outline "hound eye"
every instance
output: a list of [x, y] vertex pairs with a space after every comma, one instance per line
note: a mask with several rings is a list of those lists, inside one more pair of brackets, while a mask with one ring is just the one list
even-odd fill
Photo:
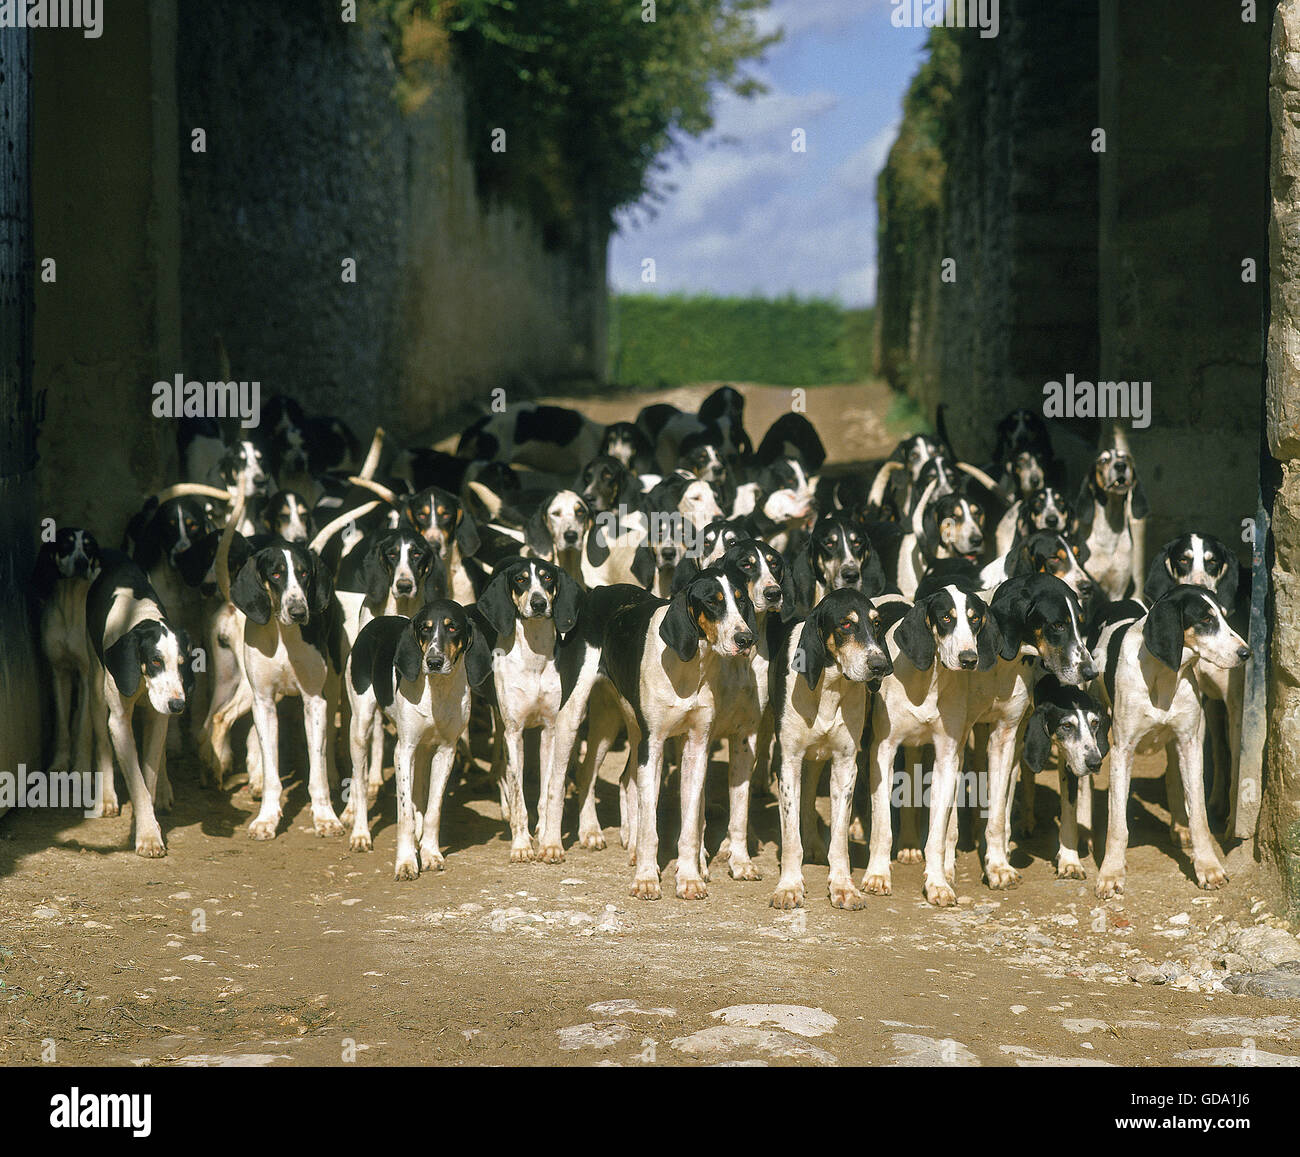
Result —
[[1219, 569], [1221, 564], [1218, 559], [1212, 558], [1206, 559], [1205, 568], [1208, 573], [1213, 573]]
[[515, 576], [514, 580], [516, 584], [521, 585], [525, 584], [527, 581], [527, 575], [522, 572]]
[[156, 657], [151, 659], [149, 665], [152, 670], [160, 670], [163, 666], [163, 661], [159, 658]]
[[1075, 729], [1075, 723], [1073, 719], [1066, 718], [1061, 721], [1060, 725], [1061, 731], [1071, 731]]
[[1063, 622], [1057, 622], [1052, 624], [1053, 631], [1060, 633], [1064, 633], [1067, 629], [1067, 623]]
[[541, 580], [542, 584], [549, 587], [549, 586], [553, 585], [554, 581], [553, 577], [548, 573], [543, 573], [541, 576]]

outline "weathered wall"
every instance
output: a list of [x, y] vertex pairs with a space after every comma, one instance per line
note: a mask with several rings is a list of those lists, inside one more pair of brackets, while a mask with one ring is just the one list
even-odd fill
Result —
[[1260, 823], [1261, 847], [1284, 876], [1291, 917], [1300, 920], [1300, 127], [1300, 0], [1286, 0], [1278, 6], [1273, 32], [1272, 70], [1270, 80], [1272, 213], [1269, 234], [1270, 306], [1267, 361], [1266, 426], [1269, 453], [1281, 463], [1281, 480], [1272, 509], [1274, 560], [1272, 568], [1273, 612], [1265, 786]]
[[[307, 0], [261, 6], [245, 0], [215, 0], [185, 9], [178, 46], [183, 214], [184, 348], [187, 372], [213, 370], [213, 334], [222, 334], [236, 377], [260, 379], [264, 394], [284, 390], [313, 408], [342, 414], [364, 438], [375, 420], [412, 434], [428, 433], [451, 408], [500, 385], [599, 375], [603, 362], [604, 247], [548, 250], [526, 210], [480, 203], [468, 154], [462, 89], [448, 63], [433, 63], [399, 103], [399, 73], [383, 22], [363, 3], [358, 25], [341, 23], [338, 5]], [[187, 137], [196, 126], [207, 131], [207, 153], [193, 153]], [[341, 260], [357, 259], [357, 284], [341, 281]]]
[[31, 352], [32, 233], [30, 171], [31, 56], [29, 39], [18, 30], [0, 30], [0, 132], [7, 144], [0, 152], [0, 606], [6, 619], [0, 627], [0, 771], [14, 772], [22, 761], [39, 767], [34, 758], [40, 737], [40, 714], [33, 641], [26, 629], [28, 580], [35, 558], [33, 406]]
[[[1147, 542], [1154, 549], [1190, 522], [1231, 542], [1239, 542], [1241, 521], [1254, 511], [1258, 456], [1261, 284], [1241, 281], [1241, 260], [1263, 262], [1265, 143], [1263, 88], [1267, 19], [1243, 24], [1238, 8], [1195, 7], [1169, 0], [1138, 6], [1095, 0], [1071, 5], [1003, 3], [1000, 36], [989, 41], [958, 31], [961, 79], [945, 118], [943, 209], [911, 262], [882, 263], [879, 309], [895, 330], [906, 316], [910, 341], [901, 365], [883, 367], [931, 413], [943, 401], [957, 451], [979, 459], [991, 450], [993, 420], [1016, 405], [1041, 409], [1047, 381], [1151, 380], [1152, 425], [1129, 435], [1154, 506]], [[1099, 422], [1072, 422], [1079, 441], [1061, 440], [1076, 480], [1100, 432]], [[956, 282], [942, 283], [937, 262], [955, 258]], [[880, 249], [890, 252], [896, 222], [886, 223]], [[1096, 127], [1106, 131], [1105, 153], [1091, 149]]]

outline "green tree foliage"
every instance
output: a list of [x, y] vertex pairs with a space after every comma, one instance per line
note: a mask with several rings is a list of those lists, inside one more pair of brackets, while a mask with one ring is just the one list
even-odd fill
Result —
[[832, 301], [668, 295], [628, 295], [611, 301], [611, 377], [620, 384], [654, 386], [725, 379], [788, 385], [808, 385], [865, 380], [870, 375], [872, 318], [870, 310], [847, 310]]
[[[719, 87], [747, 97], [764, 89], [744, 68], [779, 37], [758, 35], [754, 17], [770, 0], [657, 0], [653, 10], [637, 0], [392, 0], [392, 17], [400, 25], [430, 19], [447, 37], [466, 85], [470, 137], [481, 191], [527, 205], [539, 219], [551, 244], [563, 244], [576, 237], [583, 214], [594, 213], [598, 228], [608, 228], [615, 210], [665, 196], [663, 157], [686, 137], [699, 136], [713, 127], [712, 99]], [[506, 152], [492, 151], [492, 130], [505, 129]]]

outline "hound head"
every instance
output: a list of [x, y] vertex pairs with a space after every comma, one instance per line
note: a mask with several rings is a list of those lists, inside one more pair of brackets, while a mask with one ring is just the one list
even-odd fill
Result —
[[474, 644], [475, 634], [473, 623], [461, 605], [451, 600], [442, 599], [428, 603], [414, 616], [399, 642], [395, 662], [403, 678], [414, 680], [421, 674], [450, 674]]
[[1109, 748], [1108, 739], [1109, 719], [1099, 704], [1082, 689], [1061, 684], [1053, 675], [1045, 675], [1034, 687], [1034, 708], [1027, 725], [1023, 751], [1024, 762], [1032, 772], [1041, 771], [1048, 761], [1053, 742], [1060, 747], [1064, 764], [1077, 779], [1098, 772]]
[[984, 546], [985, 515], [981, 505], [958, 492], [951, 492], [932, 499], [925, 510], [922, 523], [929, 548], [937, 558], [959, 557], [976, 562]]
[[42, 563], [55, 571], [60, 578], [93, 580], [98, 577], [101, 566], [101, 557], [96, 539], [89, 531], [72, 527], [65, 527], [58, 530], [53, 542], [45, 544], [41, 550]]
[[660, 637], [684, 662], [696, 657], [701, 641], [715, 655], [730, 657], [746, 654], [757, 640], [757, 627], [753, 608], [743, 584], [719, 568], [710, 568], [699, 573], [687, 587], [673, 596], [660, 626]]
[[241, 490], [247, 495], [265, 495], [269, 481], [263, 454], [253, 442], [244, 440], [230, 446], [220, 461], [219, 471], [222, 484], [231, 490]]
[[408, 599], [423, 594], [432, 569], [437, 563], [437, 555], [425, 539], [408, 526], [402, 526], [395, 530], [384, 532], [374, 539], [365, 559], [364, 570], [368, 598], [374, 602], [381, 602], [390, 596], [397, 599]]
[[437, 487], [428, 487], [404, 499], [402, 513], [437, 554], [444, 563], [450, 560], [454, 547], [459, 547], [462, 558], [472, 556], [479, 549], [480, 541], [474, 520], [457, 497]]
[[794, 613], [795, 596], [788, 569], [781, 555], [767, 543], [757, 539], [744, 539], [725, 552], [722, 558], [723, 569], [734, 576], [738, 576], [745, 585], [750, 601], [757, 612], [781, 611], [783, 620], [788, 620]]
[[1046, 530], [1067, 532], [1073, 521], [1073, 507], [1059, 490], [1049, 487], [1042, 487], [1022, 498], [1017, 523], [1023, 538], [1037, 531]]
[[743, 530], [738, 523], [717, 519], [705, 526], [700, 535], [698, 549], [699, 556], [698, 561], [701, 568], [707, 567], [715, 563], [725, 555], [745, 537]]
[[1095, 678], [1098, 673], [1084, 639], [1080, 602], [1074, 591], [1062, 580], [1049, 574], [1035, 574], [1027, 577], [1011, 579], [999, 588], [993, 599], [993, 610], [998, 616], [1005, 643], [1001, 653], [1004, 658], [1013, 659], [1021, 643], [1034, 647], [1047, 670], [1065, 684], [1081, 685]]
[[893, 637], [898, 648], [918, 670], [929, 670], [937, 655], [943, 667], [953, 671], [988, 670], [994, 665], [1003, 646], [1002, 632], [988, 607], [977, 594], [957, 583], [948, 583], [923, 596], [919, 587], [916, 601], [899, 622]]
[[1007, 574], [1009, 578], [1021, 577], [1032, 574], [1048, 574], [1063, 581], [1083, 600], [1095, 592], [1097, 586], [1079, 560], [1080, 548], [1076, 548], [1061, 534], [1050, 531], [1039, 531], [1026, 538], [1011, 553], [1007, 562]]
[[1179, 536], [1165, 545], [1153, 560], [1146, 583], [1146, 597], [1156, 599], [1171, 586], [1182, 584], [1200, 586], [1216, 594], [1221, 605], [1230, 612], [1236, 604], [1238, 560], [1222, 540], [1206, 535], [1191, 533]]
[[307, 543], [315, 531], [310, 509], [300, 495], [292, 491], [280, 491], [271, 498], [261, 515], [262, 523], [272, 535], [289, 542]]
[[1174, 670], [1181, 669], [1184, 651], [1217, 667], [1228, 669], [1239, 666], [1249, 658], [1250, 652], [1244, 640], [1228, 625], [1218, 600], [1208, 591], [1196, 585], [1176, 585], [1158, 598], [1152, 605], [1143, 628], [1143, 637], [1149, 651], [1164, 664]]
[[1128, 494], [1134, 487], [1137, 481], [1136, 467], [1132, 456], [1127, 450], [1116, 448], [1101, 451], [1095, 459], [1093, 469], [1093, 481], [1097, 491], [1107, 496]]
[[173, 567], [178, 566], [183, 555], [213, 530], [214, 526], [202, 502], [194, 497], [178, 497], [163, 503], [154, 515], [153, 525], [156, 530], [159, 549]]
[[1017, 452], [1003, 464], [1004, 473], [1014, 479], [1016, 493], [1021, 496], [1026, 496], [1043, 488], [1046, 482], [1046, 467], [1041, 453], [1030, 447]]
[[1050, 448], [1050, 441], [1046, 423], [1040, 414], [1024, 407], [1007, 413], [998, 423], [995, 432], [997, 446], [1005, 453], [1010, 454], [1027, 448], [1047, 452]]
[[805, 622], [795, 650], [795, 658], [809, 687], [815, 690], [825, 670], [833, 665], [848, 681], [867, 684], [873, 690], [878, 689], [881, 680], [894, 670], [886, 644], [880, 616], [870, 599], [857, 590], [842, 588], [827, 594], [813, 610]]
[[922, 470], [929, 460], [946, 452], [946, 448], [941, 440], [929, 435], [917, 434], [901, 441], [895, 449], [892, 460], [902, 462], [906, 468], [914, 488], [919, 484]]
[[578, 487], [580, 495], [591, 511], [596, 514], [614, 511], [636, 485], [635, 476], [619, 459], [608, 456], [601, 456], [594, 459], [585, 466], [580, 476]]
[[264, 624], [273, 618], [283, 626], [304, 626], [325, 612], [333, 597], [333, 585], [329, 572], [317, 554], [300, 544], [279, 543], [259, 550], [244, 563], [231, 588], [231, 600], [253, 623]]
[[637, 459], [653, 457], [653, 449], [645, 435], [634, 423], [622, 421], [614, 423], [606, 427], [599, 453], [617, 460], [627, 469], [632, 470]]
[[477, 602], [478, 609], [501, 638], [512, 634], [516, 620], [553, 619], [557, 633], [565, 636], [576, 622], [582, 591], [567, 573], [553, 564], [541, 559], [527, 558], [514, 560], [498, 568]]
[[162, 715], [179, 714], [185, 710], [193, 679], [190, 663], [190, 649], [187, 636], [160, 620], [142, 620], [121, 636], [104, 654], [104, 665], [122, 697], [132, 699], [138, 695], [142, 680], [152, 709]]

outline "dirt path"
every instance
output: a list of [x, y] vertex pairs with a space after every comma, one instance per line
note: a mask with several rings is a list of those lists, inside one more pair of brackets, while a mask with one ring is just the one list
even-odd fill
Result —
[[[279, 839], [255, 844], [242, 831], [256, 807], [245, 789], [220, 797], [197, 788], [191, 768], [177, 770], [177, 807], [163, 820], [170, 853], [163, 861], [140, 860], [129, 849], [130, 816], [92, 822], [69, 812], [12, 813], [0, 822], [0, 1064], [33, 1064], [52, 1054], [55, 1063], [126, 1064], [786, 1064], [1300, 1064], [1300, 1012], [1295, 1003], [1228, 994], [1220, 959], [1257, 933], [1286, 938], [1255, 900], [1261, 885], [1247, 856], [1233, 855], [1226, 891], [1200, 893], [1168, 839], [1155, 767], [1137, 782], [1128, 895], [1099, 906], [1087, 881], [1056, 881], [1050, 864], [1056, 804], [1054, 773], [1040, 777], [1037, 835], [1014, 858], [1025, 880], [1017, 890], [994, 894], [983, 885], [974, 851], [958, 855], [958, 909], [934, 911], [920, 897], [921, 867], [895, 865], [894, 893], [857, 912], [832, 911], [825, 899], [825, 866], [807, 866], [808, 909], [778, 913], [766, 903], [777, 874], [775, 801], [760, 797], [754, 814], [763, 882], [733, 882], [717, 865], [706, 901], [644, 903], [630, 899], [626, 854], [618, 847], [616, 781], [624, 753], [614, 752], [602, 768], [599, 801], [610, 847], [600, 852], [571, 851], [565, 864], [512, 866], [494, 792], [481, 773], [453, 787], [446, 811], [447, 872], [400, 884], [392, 880], [395, 810], [390, 783], [380, 796], [373, 854], [352, 854], [343, 840], [313, 837], [302, 779], [293, 782]], [[878, 417], [886, 399], [867, 386], [810, 390], [810, 412], [838, 458], [877, 454], [892, 441]], [[725, 824], [725, 770], [714, 765], [707, 819], [713, 848]], [[672, 783], [665, 791], [663, 856], [675, 846]], [[752, 431], [765, 429], [762, 406], [786, 404], [765, 391], [751, 397]], [[1138, 983], [1128, 977], [1163, 970], [1172, 983]], [[865, 865], [865, 847], [853, 845], [855, 870]], [[291, 706], [287, 731], [301, 728]]]

